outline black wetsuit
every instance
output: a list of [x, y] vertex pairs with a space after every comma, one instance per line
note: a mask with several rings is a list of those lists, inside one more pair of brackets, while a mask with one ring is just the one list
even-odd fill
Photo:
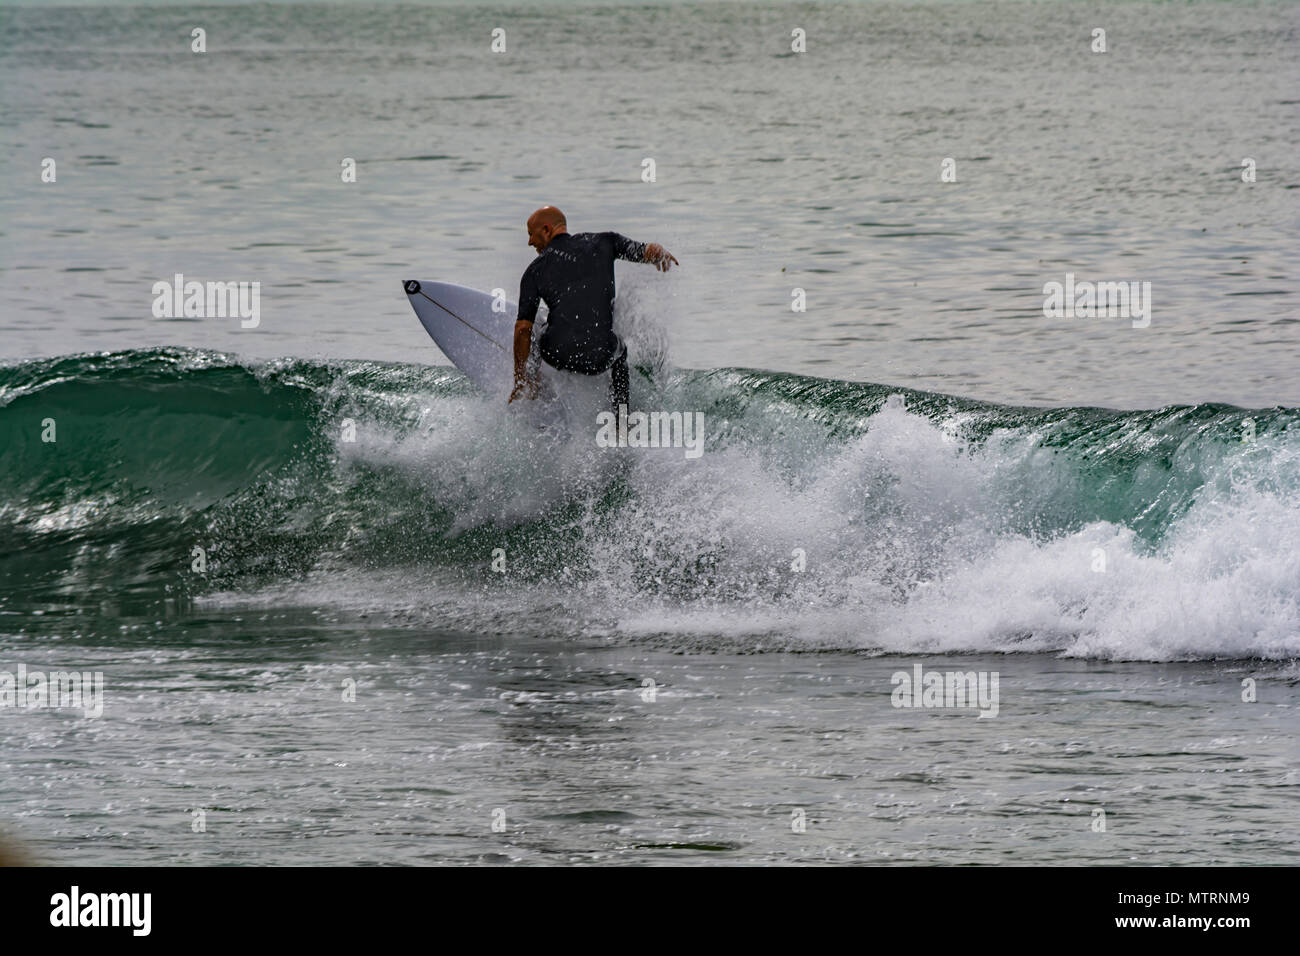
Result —
[[614, 259], [643, 262], [646, 246], [614, 232], [556, 235], [526, 271], [521, 279], [517, 319], [534, 322], [540, 301], [545, 301], [549, 310], [547, 327], [538, 344], [542, 359], [557, 369], [591, 375], [611, 370], [611, 400], [615, 406], [628, 403], [628, 375], [625, 346], [613, 332], [613, 304], [615, 296]]

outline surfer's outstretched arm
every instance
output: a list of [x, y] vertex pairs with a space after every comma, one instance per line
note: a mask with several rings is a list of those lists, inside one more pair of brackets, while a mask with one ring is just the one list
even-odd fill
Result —
[[628, 261], [648, 263], [665, 272], [674, 264], [680, 264], [663, 246], [656, 243], [639, 243], [615, 232], [606, 234], [612, 239], [615, 256]]

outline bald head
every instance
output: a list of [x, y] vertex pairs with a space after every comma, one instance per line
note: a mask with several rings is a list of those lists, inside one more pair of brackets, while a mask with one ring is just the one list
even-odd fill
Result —
[[567, 233], [567, 225], [565, 217], [561, 210], [556, 207], [547, 205], [538, 209], [527, 219], [527, 228], [529, 236], [529, 245], [535, 248], [538, 254], [541, 254], [554, 236]]

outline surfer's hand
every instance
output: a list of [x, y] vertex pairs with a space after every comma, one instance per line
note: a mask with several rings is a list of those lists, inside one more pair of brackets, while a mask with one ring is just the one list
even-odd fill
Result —
[[537, 398], [538, 388], [537, 383], [532, 380], [524, 380], [516, 382], [507, 404], [510, 404], [522, 395], [531, 400]]
[[645, 261], [653, 265], [661, 271], [666, 272], [670, 269], [672, 264], [680, 264], [664, 247], [656, 243], [651, 243], [646, 246]]

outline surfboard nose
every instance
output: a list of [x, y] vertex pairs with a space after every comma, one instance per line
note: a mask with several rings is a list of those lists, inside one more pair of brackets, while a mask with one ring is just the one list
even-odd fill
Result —
[[413, 295], [418, 294], [421, 290], [421, 284], [416, 280], [405, 280], [403, 284], [403, 288], [408, 295]]

